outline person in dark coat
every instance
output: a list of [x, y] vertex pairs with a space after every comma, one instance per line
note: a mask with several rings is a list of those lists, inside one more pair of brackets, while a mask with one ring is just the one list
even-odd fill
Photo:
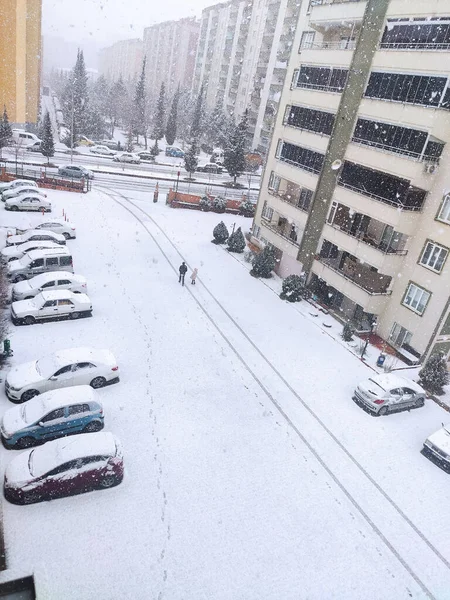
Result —
[[185, 275], [188, 269], [184, 261], [183, 261], [179, 268], [179, 281], [184, 287], [184, 283]]

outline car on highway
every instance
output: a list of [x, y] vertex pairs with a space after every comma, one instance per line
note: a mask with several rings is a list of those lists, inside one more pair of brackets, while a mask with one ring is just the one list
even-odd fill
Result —
[[197, 172], [201, 172], [218, 174], [222, 174], [223, 170], [222, 166], [218, 164], [209, 162], [203, 165], [199, 165], [196, 170]]
[[76, 228], [71, 222], [60, 219], [48, 219], [50, 220], [45, 220], [35, 227], [35, 229], [40, 230], [42, 229], [48, 231], [56, 233], [62, 235], [66, 239], [76, 239]]
[[36, 193], [31, 194], [27, 193], [14, 198], [11, 198], [5, 201], [5, 209], [9, 211], [38, 211], [51, 212], [52, 208], [51, 202], [42, 196]]
[[137, 154], [133, 153], [123, 152], [125, 153], [117, 154], [113, 157], [113, 161], [117, 162], [126, 163], [136, 164], [140, 164], [141, 159], [140, 158]]
[[47, 197], [47, 194], [41, 189], [31, 185], [23, 184], [23, 186], [17, 186], [12, 189], [6, 190], [2, 193], [1, 198], [4, 203], [7, 199], [18, 197], [24, 194], [37, 194], [45, 198]]
[[60, 166], [58, 169], [58, 175], [62, 177], [67, 177], [75, 179], [83, 179], [81, 178], [94, 179], [94, 173], [90, 170], [82, 166], [78, 165], [67, 165], [65, 166]]
[[14, 284], [12, 290], [12, 301], [25, 300], [33, 298], [43, 291], [60, 290], [68, 290], [76, 294], [87, 293], [87, 284], [86, 280], [83, 276], [72, 273], [68, 271], [56, 271], [39, 274], [28, 280], [20, 281]]
[[444, 425], [443, 423], [441, 428], [429, 436], [425, 441], [421, 453], [446, 471], [450, 473], [450, 424]]
[[115, 357], [109, 350], [83, 347], [60, 350], [36, 360], [20, 364], [10, 370], [5, 377], [5, 389], [8, 399], [15, 403], [25, 402], [38, 395], [49, 390], [81, 385], [89, 385], [95, 389], [103, 387], [110, 384], [119, 382], [119, 369]]
[[11, 319], [14, 325], [31, 325], [41, 322], [51, 320], [74, 319], [85, 317], [92, 316], [92, 304], [90, 298], [84, 293], [74, 293], [69, 290], [60, 289], [62, 290], [46, 290], [41, 292], [31, 299], [17, 301], [13, 301], [11, 305]]
[[30, 241], [23, 244], [18, 245], [14, 246], [9, 246], [5, 248], [1, 251], [1, 257], [4, 262], [9, 262], [20, 259], [28, 252], [35, 250], [54, 248], [60, 247], [59, 245], [51, 241]]
[[29, 186], [31, 186], [37, 188], [38, 186], [36, 182], [32, 180], [22, 179], [18, 179], [8, 182], [0, 183], [0, 193], [4, 193], [5, 191], [14, 189], [18, 187], [23, 187], [24, 185]]
[[27, 242], [32, 241], [51, 241], [57, 244], [62, 245], [66, 245], [66, 238], [62, 234], [56, 233], [50, 230], [40, 229], [30, 229], [19, 235], [11, 236], [7, 237], [6, 243], [7, 247], [12, 246], [20, 245]]
[[426, 392], [421, 386], [409, 379], [393, 373], [386, 373], [384, 374], [377, 374], [360, 383], [355, 389], [353, 399], [364, 408], [377, 415], [386, 415], [389, 413], [423, 407], [426, 399]]
[[117, 153], [115, 151], [111, 149], [104, 145], [96, 145], [91, 147], [90, 148], [90, 152], [94, 154], [104, 155], [109, 156], [113, 156]]
[[141, 160], [141, 161], [154, 163], [155, 161], [155, 156], [148, 151], [142, 151], [138, 153], [138, 155]]
[[23, 451], [6, 466], [4, 481], [4, 495], [9, 502], [24, 505], [100, 489], [110, 488], [119, 484], [123, 480], [124, 468], [122, 450], [119, 441], [109, 432], [99, 432], [95, 433], [84, 433], [74, 436], [62, 438], [50, 441], [41, 446]]
[[185, 155], [184, 151], [178, 147], [172, 146], [167, 146], [165, 150], [165, 155], [171, 157], [183, 158]]
[[22, 449], [30, 447], [52, 439], [80, 433], [91, 433], [102, 430], [104, 426], [104, 419], [103, 408], [98, 397], [98, 392], [89, 386], [85, 385], [46, 392], [32, 399], [20, 406], [11, 407], [4, 413], [0, 430], [3, 444], [6, 448], [11, 449], [17, 448]]

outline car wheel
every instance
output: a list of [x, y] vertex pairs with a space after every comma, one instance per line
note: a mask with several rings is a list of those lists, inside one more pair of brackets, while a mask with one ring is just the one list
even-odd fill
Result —
[[85, 433], [97, 432], [104, 428], [104, 424], [98, 421], [93, 421], [88, 424], [83, 430], [84, 434]]
[[81, 314], [80, 312], [72, 312], [74, 313], [70, 313], [69, 318], [74, 320], [79, 318]]
[[115, 476], [109, 475], [111, 476], [107, 476], [104, 478], [99, 482], [99, 486], [104, 489], [112, 487], [116, 485], [117, 481]]
[[69, 240], [70, 239], [70, 235], [66, 232], [65, 231], [62, 235], [64, 236], [66, 240]]
[[419, 408], [424, 406], [425, 402], [425, 398], [421, 397], [416, 400], [414, 404], [414, 408]]
[[17, 211], [19, 210], [17, 206], [14, 205], [10, 207], [10, 210], [13, 211]]
[[38, 395], [39, 395], [39, 391], [32, 389], [33, 390], [28, 390], [21, 395], [21, 401], [24, 402], [28, 401], [29, 400]]
[[17, 447], [21, 449], [25, 449], [29, 447], [34, 445], [35, 441], [33, 437], [28, 436], [27, 436], [20, 438], [17, 442]]
[[35, 318], [33, 316], [29, 315], [23, 319], [24, 324], [29, 325], [35, 324], [36, 322]]
[[104, 377], [98, 376], [100, 377], [95, 377], [90, 383], [91, 387], [95, 389], [97, 389], [105, 386], [106, 384], [106, 380]]
[[377, 414], [380, 416], [384, 416], [388, 414], [389, 410], [390, 409], [386, 406], [383, 406], [378, 412]]

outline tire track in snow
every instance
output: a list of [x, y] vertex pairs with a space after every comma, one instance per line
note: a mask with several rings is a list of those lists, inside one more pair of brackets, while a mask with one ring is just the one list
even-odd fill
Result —
[[[187, 290], [200, 309], [247, 371], [256, 382], [289, 426], [308, 449], [321, 466], [378, 537], [395, 557], [426, 595], [433, 600], [439, 600], [416, 573], [342, 482], [302, 433], [248, 363], [217, 323], [190, 288], [186, 286]], [[301, 397], [291, 385], [263, 353], [215, 296], [198, 277], [197, 281], [234, 326], [271, 370], [338, 447], [365, 478], [381, 495], [401, 518], [424, 543], [446, 569], [450, 570], [450, 563], [403, 511], [396, 503], [349, 451], [306, 402]], [[189, 266], [188, 262], [177, 247], [161, 227], [144, 209], [120, 192], [101, 186], [105, 189], [104, 193], [138, 220], [145, 229], [175, 274], [178, 275], [178, 270], [142, 218], [131, 209], [129, 204], [144, 215], [158, 230], [183, 261]]]

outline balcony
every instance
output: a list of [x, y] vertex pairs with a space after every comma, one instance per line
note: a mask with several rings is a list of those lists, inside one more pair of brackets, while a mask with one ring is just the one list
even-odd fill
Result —
[[308, 212], [312, 201], [313, 191], [290, 181], [272, 172], [269, 181], [268, 188], [268, 192], [282, 201], [290, 205], [307, 213]]
[[291, 218], [285, 216], [265, 205], [261, 217], [261, 224], [286, 242], [292, 247], [299, 248], [304, 226], [295, 221]]
[[310, 25], [315, 28], [327, 30], [330, 27], [341, 27], [342, 22], [351, 23], [357, 23], [362, 22], [366, 5], [365, 0], [311, 0], [311, 4]]

